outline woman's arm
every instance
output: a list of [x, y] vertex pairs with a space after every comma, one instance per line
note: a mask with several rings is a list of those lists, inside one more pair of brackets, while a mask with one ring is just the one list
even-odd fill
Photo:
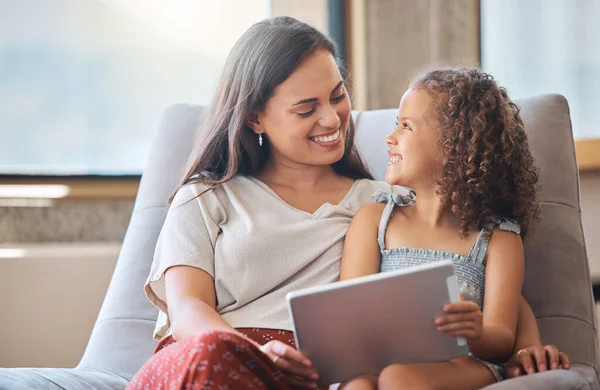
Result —
[[526, 373], [531, 374], [549, 369], [556, 369], [560, 367], [566, 369], [570, 368], [569, 358], [564, 352], [560, 352], [554, 345], [542, 345], [538, 326], [533, 312], [525, 299], [521, 296], [519, 307], [519, 314], [517, 328], [516, 341], [513, 355], [507, 364], [506, 373], [508, 377], [516, 377]]
[[483, 319], [483, 328], [481, 337], [478, 341], [471, 342], [469, 346], [472, 353], [484, 359], [494, 361], [504, 361], [510, 357], [514, 348], [524, 272], [524, 252], [521, 238], [517, 234], [496, 229], [490, 241], [487, 253], [485, 280], [485, 289]]
[[169, 317], [171, 321], [172, 336], [176, 341], [213, 330], [219, 330], [228, 332], [237, 333], [216, 311], [216, 296], [213, 278], [206, 272], [198, 268], [187, 266], [176, 266], [168, 269], [165, 273], [165, 287]]
[[315, 387], [314, 382], [317, 377], [311, 363], [303, 354], [291, 347], [279, 341], [271, 341], [262, 346], [238, 332], [227, 323], [216, 311], [216, 296], [213, 278], [203, 270], [187, 266], [176, 266], [168, 269], [165, 273], [165, 286], [169, 316], [172, 322], [172, 335], [175, 340], [179, 340], [211, 331], [221, 331], [235, 333], [254, 345], [271, 358], [278, 368], [282, 370], [288, 377], [290, 381], [298, 387]]
[[345, 280], [377, 273], [379, 272], [381, 260], [381, 256], [377, 238], [379, 222], [383, 209], [384, 205], [374, 203], [361, 207], [354, 217], [347, 232], [345, 240], [341, 264], [340, 279]]
[[526, 300], [521, 295], [519, 302], [518, 323], [517, 321], [516, 338], [514, 352], [516, 353], [521, 349], [535, 345], [541, 345], [541, 339], [538, 326], [534, 314]]

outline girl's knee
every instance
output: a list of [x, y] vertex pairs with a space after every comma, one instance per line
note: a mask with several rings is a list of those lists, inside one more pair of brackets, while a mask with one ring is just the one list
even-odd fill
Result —
[[427, 390], [434, 390], [434, 388], [427, 383], [412, 369], [411, 365], [399, 364], [395, 364], [387, 367], [380, 373], [378, 380], [378, 388], [382, 390], [394, 389]]
[[361, 377], [355, 378], [347, 382], [342, 383], [338, 388], [338, 390], [377, 390], [377, 376], [363, 376]]

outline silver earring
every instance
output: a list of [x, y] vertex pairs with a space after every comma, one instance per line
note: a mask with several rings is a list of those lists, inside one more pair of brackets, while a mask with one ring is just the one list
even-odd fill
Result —
[[258, 142], [259, 140], [259, 146], [262, 146], [263, 142], [262, 134], [259, 134]]

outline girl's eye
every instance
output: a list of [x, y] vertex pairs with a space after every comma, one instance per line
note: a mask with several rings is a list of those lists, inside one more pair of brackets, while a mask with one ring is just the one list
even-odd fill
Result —
[[[401, 128], [404, 130], [412, 130], [412, 129], [408, 123], [404, 122], [401, 123]], [[400, 125], [398, 120], [398, 116], [395, 121], [396, 130]]]
[[304, 118], [308, 117], [313, 114], [316, 110], [316, 107], [313, 107], [311, 110], [303, 113], [298, 113], [299, 116]]

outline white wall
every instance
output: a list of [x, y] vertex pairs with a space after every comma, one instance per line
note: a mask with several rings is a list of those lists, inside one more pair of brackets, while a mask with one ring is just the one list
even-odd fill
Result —
[[583, 172], [580, 176], [582, 215], [587, 251], [590, 264], [591, 276], [593, 282], [600, 283], [600, 172]]
[[83, 353], [105, 294], [118, 257], [120, 243], [98, 244], [10, 245], [11, 251], [0, 247], [0, 333], [2, 340], [0, 351], [0, 367], [75, 367]]

